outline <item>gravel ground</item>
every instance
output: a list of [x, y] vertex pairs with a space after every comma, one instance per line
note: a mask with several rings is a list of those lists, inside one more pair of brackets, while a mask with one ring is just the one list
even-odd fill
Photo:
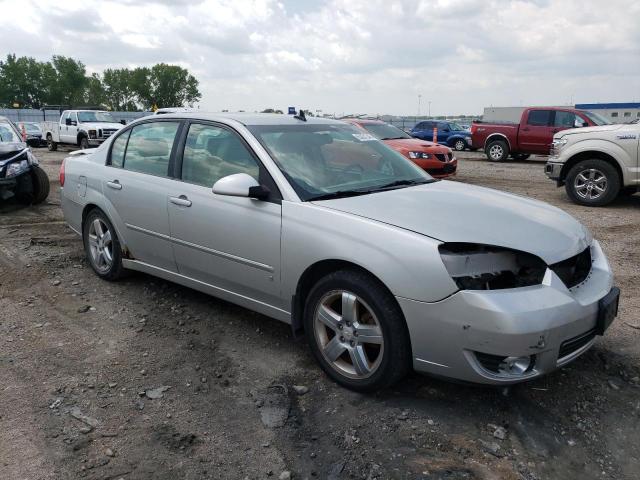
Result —
[[452, 479], [636, 479], [640, 477], [640, 314], [639, 242], [640, 238], [640, 194], [596, 210], [574, 205], [543, 174], [541, 159], [500, 164], [489, 163], [478, 154], [462, 154], [457, 181], [487, 186], [541, 199], [563, 208], [588, 225], [607, 253], [622, 291], [620, 315], [606, 336], [579, 360], [550, 376], [506, 390], [455, 384], [415, 374], [394, 389], [371, 395], [355, 394], [330, 383], [315, 364], [304, 342], [295, 342], [286, 325], [200, 293], [140, 273], [116, 284], [98, 280], [85, 262], [81, 242], [64, 224], [59, 206], [57, 171], [64, 153], [35, 152], [52, 178], [52, 193], [46, 205], [24, 208], [11, 204], [0, 205], [0, 479], [231, 479], [288, 478], [367, 479], [371, 478]]

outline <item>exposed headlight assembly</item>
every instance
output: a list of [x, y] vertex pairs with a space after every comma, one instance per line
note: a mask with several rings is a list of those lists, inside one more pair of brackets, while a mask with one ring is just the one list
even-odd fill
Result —
[[431, 154], [424, 152], [418, 152], [410, 151], [409, 154], [409, 158], [412, 159], [427, 159], [431, 158]]
[[532, 254], [500, 247], [466, 243], [446, 243], [439, 246], [440, 256], [448, 272], [461, 290], [491, 290], [522, 287], [541, 284], [547, 267], [544, 261]]
[[551, 145], [550, 156], [557, 156], [562, 148], [569, 142], [566, 138], [560, 138], [558, 139], [554, 139]]
[[10, 177], [21, 174], [29, 168], [29, 164], [27, 160], [21, 160], [23, 161], [18, 161], [10, 163], [7, 167], [6, 174], [5, 172], [5, 177]]

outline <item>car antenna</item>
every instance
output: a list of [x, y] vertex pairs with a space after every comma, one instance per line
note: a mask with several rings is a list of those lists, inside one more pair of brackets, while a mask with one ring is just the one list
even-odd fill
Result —
[[293, 118], [306, 122], [307, 120], [304, 111], [305, 110], [300, 109], [298, 114], [293, 116], [295, 117]]

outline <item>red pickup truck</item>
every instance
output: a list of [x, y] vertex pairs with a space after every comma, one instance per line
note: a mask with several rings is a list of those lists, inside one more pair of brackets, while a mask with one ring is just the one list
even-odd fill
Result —
[[532, 154], [549, 155], [554, 134], [565, 129], [607, 124], [611, 122], [596, 114], [588, 111], [554, 107], [535, 107], [525, 109], [522, 114], [520, 123], [486, 123], [479, 121], [474, 121], [471, 126], [472, 140], [472, 147], [476, 149], [483, 149], [488, 159], [494, 161], [504, 161], [510, 156], [517, 160], [524, 160]]

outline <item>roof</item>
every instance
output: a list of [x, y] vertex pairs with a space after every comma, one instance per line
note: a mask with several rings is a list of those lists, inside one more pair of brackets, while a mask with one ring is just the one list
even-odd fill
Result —
[[640, 103], [634, 102], [628, 102], [626, 103], [602, 103], [580, 104], [576, 104], [575, 107], [576, 109], [587, 110], [610, 109], [640, 109]]
[[[202, 112], [179, 112], [161, 115], [163, 119], [174, 118], [190, 118], [204, 120], [216, 121], [233, 120], [245, 125], [298, 125], [306, 123], [293, 117], [293, 115], [281, 114], [255, 113], [230, 113], [224, 112], [220, 113]], [[339, 125], [344, 123], [336, 120], [307, 116], [307, 124], [335, 124]]]
[[347, 122], [352, 122], [362, 124], [384, 124], [387, 123], [381, 120], [373, 119], [372, 119], [350, 118], [343, 118], [340, 120]]

